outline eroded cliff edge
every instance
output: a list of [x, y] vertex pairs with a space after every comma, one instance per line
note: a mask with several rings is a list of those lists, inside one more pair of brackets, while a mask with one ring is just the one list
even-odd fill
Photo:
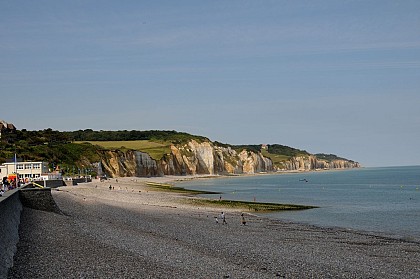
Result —
[[264, 172], [287, 171], [309, 171], [319, 169], [335, 169], [356, 168], [361, 167], [359, 163], [341, 158], [337, 159], [329, 160], [319, 158], [315, 155], [307, 154], [291, 157], [280, 162], [273, 163], [272, 159], [266, 156], [261, 152], [257, 152], [244, 149], [240, 151], [234, 149], [230, 147], [219, 146], [211, 142], [198, 142], [193, 139], [184, 144], [174, 144], [170, 146], [170, 153], [166, 154], [159, 160], [154, 159], [147, 153], [134, 150], [103, 150], [101, 156], [102, 159], [100, 163], [103, 172], [112, 177], [137, 176], [187, 175], [208, 174], [208, 175], [251, 174]]

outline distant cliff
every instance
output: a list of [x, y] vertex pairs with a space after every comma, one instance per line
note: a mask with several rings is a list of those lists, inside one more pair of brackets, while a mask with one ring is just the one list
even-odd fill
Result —
[[306, 151], [278, 144], [242, 145], [233, 145], [212, 141], [205, 137], [174, 131], [161, 131], [157, 130], [145, 131], [94, 131], [90, 129], [67, 132], [61, 132], [48, 129], [37, 131], [17, 130], [9, 124], [8, 129], [2, 122], [2, 136], [0, 142], [0, 164], [14, 159], [16, 152], [19, 160], [48, 162], [51, 170], [59, 171], [64, 175], [74, 175], [89, 174], [95, 176], [105, 174], [112, 177], [123, 176], [145, 176], [215, 174], [248, 174], [265, 172], [288, 171], [307, 171], [321, 169], [333, 169], [356, 168], [361, 166], [356, 162], [338, 157], [332, 154], [311, 154]]
[[360, 167], [359, 163], [344, 159], [338, 159], [330, 161], [323, 159], [319, 159], [314, 155], [296, 156], [275, 165], [269, 157], [263, 156], [262, 152], [257, 151], [252, 151], [244, 149], [240, 151], [236, 150], [229, 146], [219, 146], [209, 141], [199, 142], [192, 140], [185, 144], [173, 144], [170, 149], [170, 153], [165, 155], [159, 160], [155, 160], [148, 154], [144, 152], [132, 150], [123, 151], [119, 150], [103, 150], [101, 155], [102, 159], [101, 163], [103, 171], [112, 177], [127, 176], [159, 176], [168, 175], [225, 174], [249, 174], [265, 172], [271, 172], [283, 170], [295, 170], [304, 171], [320, 169], [339, 169]]
[[356, 168], [360, 168], [360, 163], [349, 160], [343, 159], [334, 159], [330, 161], [328, 160], [318, 158], [316, 155], [310, 155], [308, 156], [301, 156], [293, 157], [289, 160], [284, 163], [284, 169], [289, 170], [308, 171], [322, 169], [337, 169]]

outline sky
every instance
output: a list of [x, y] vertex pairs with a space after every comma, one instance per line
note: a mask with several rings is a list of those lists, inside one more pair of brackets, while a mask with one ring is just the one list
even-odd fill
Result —
[[72, 131], [82, 129], [105, 130], [172, 130], [205, 136], [214, 141], [232, 144], [281, 144], [305, 150], [311, 153], [331, 153], [359, 162], [366, 167], [420, 165], [420, 0], [364, 0], [252, 1], [242, 0], [182, 1], [114, 1], [76, 0], [72, 1], [42, 0], [34, 1], [0, 0], [0, 119], [13, 124], [19, 129]]

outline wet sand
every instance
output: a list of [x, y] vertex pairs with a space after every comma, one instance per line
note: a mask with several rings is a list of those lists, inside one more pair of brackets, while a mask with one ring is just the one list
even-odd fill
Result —
[[[52, 191], [53, 197], [62, 211], [63, 215], [24, 208], [20, 229], [20, 240], [13, 267], [9, 273], [9, 278], [420, 278], [420, 243], [371, 235], [366, 233], [341, 229], [322, 228], [294, 223], [269, 220], [246, 213], [246, 226], [241, 225], [240, 211], [225, 209], [227, 224], [216, 223], [215, 219], [222, 209], [195, 207], [179, 201], [186, 197], [178, 194], [150, 190], [143, 182], [150, 181], [161, 183], [170, 182], [175, 177], [151, 178], [120, 178], [116, 181], [94, 182], [71, 187], [64, 187]], [[110, 184], [114, 189], [109, 191]]]

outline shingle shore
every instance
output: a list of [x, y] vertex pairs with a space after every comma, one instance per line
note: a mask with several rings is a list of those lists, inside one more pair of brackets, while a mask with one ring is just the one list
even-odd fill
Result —
[[[135, 181], [124, 180], [117, 183], [91, 183], [75, 187], [65, 187], [53, 192], [53, 196], [64, 215], [24, 208], [20, 228], [18, 250], [8, 278], [420, 278], [420, 244], [345, 230], [321, 228], [299, 224], [275, 221], [247, 214], [247, 226], [241, 226], [239, 212], [226, 211], [228, 225], [216, 224], [215, 218], [221, 211], [209, 208], [196, 208], [177, 202], [179, 196], [173, 193], [153, 192]], [[109, 185], [114, 186], [114, 190], [108, 190]]]

